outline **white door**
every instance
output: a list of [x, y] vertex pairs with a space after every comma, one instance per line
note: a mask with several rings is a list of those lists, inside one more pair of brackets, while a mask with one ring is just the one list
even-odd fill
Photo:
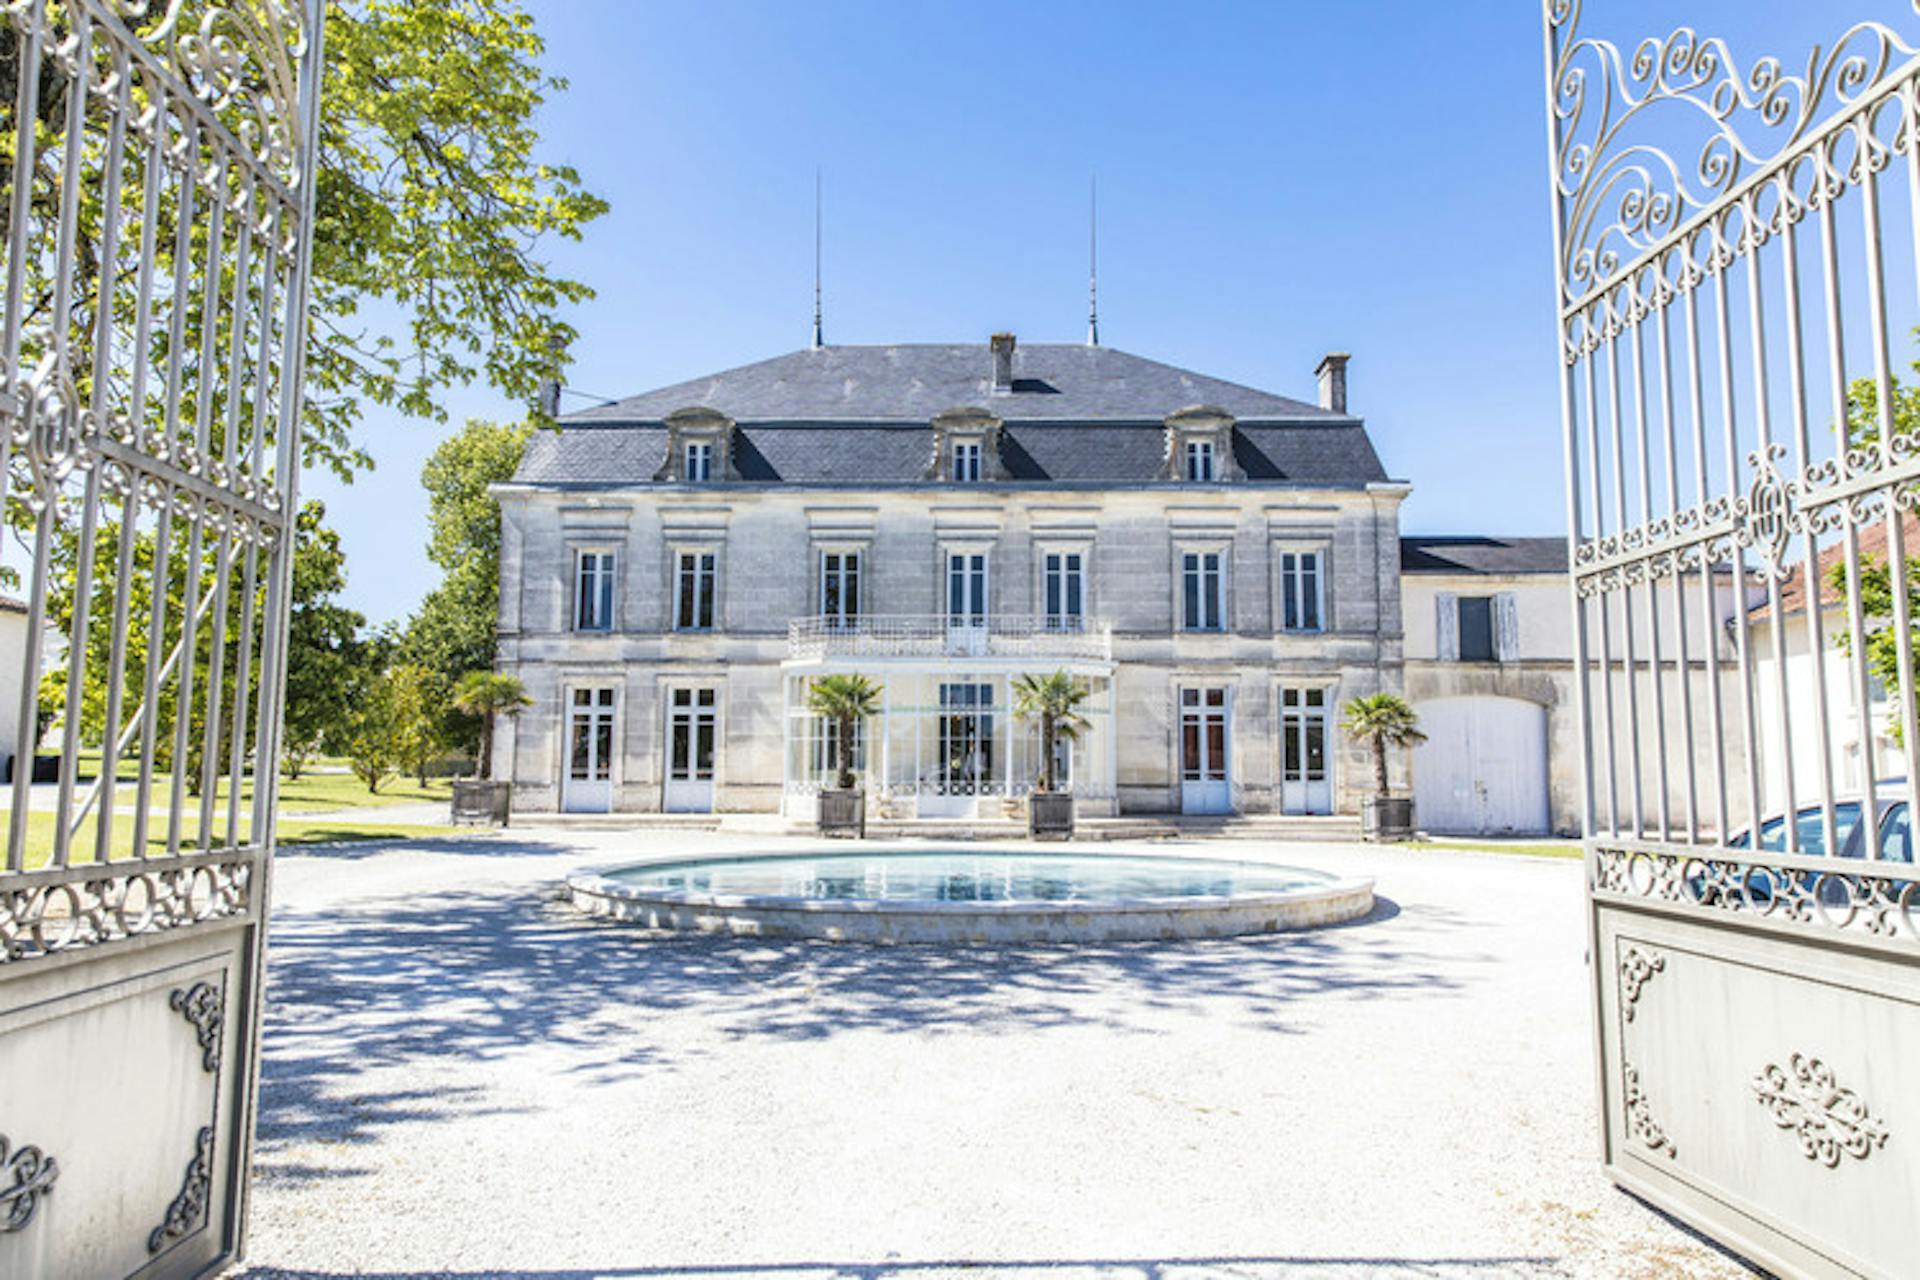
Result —
[[1416, 824], [1430, 831], [1454, 834], [1543, 834], [1550, 829], [1546, 708], [1524, 700], [1492, 696], [1435, 699], [1416, 707], [1427, 741], [1414, 748], [1413, 763]]
[[573, 689], [570, 699], [567, 722], [567, 766], [563, 784], [562, 809], [567, 812], [604, 813], [611, 810], [611, 768], [615, 741], [614, 726], [615, 690], [610, 687]]
[[713, 810], [713, 786], [717, 728], [717, 696], [713, 688], [673, 690], [670, 698], [668, 732], [668, 766], [663, 808], [668, 812], [705, 813]]
[[940, 685], [940, 708], [936, 744], [937, 755], [920, 796], [919, 813], [921, 817], [972, 817], [977, 813], [979, 796], [993, 792], [997, 780], [995, 748], [994, 686], [990, 683], [951, 682]]
[[1329, 762], [1326, 749], [1330, 695], [1326, 688], [1285, 688], [1281, 692], [1282, 778], [1281, 812], [1304, 815], [1332, 813], [1332, 791]]
[[1228, 700], [1225, 688], [1182, 688], [1180, 695], [1181, 812], [1193, 814], [1222, 814], [1230, 811], [1231, 799], [1228, 754]]

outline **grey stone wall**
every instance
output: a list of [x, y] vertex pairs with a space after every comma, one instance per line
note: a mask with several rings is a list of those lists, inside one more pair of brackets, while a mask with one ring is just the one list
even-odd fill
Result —
[[[1277, 808], [1277, 690], [1289, 682], [1326, 684], [1335, 709], [1353, 695], [1402, 686], [1402, 642], [1398, 571], [1398, 511], [1404, 486], [1339, 491], [1258, 489], [1225, 483], [1091, 491], [943, 485], [879, 492], [710, 485], [582, 492], [503, 486], [500, 665], [525, 681], [535, 705], [499, 734], [495, 776], [512, 777], [522, 811], [552, 810], [561, 804], [564, 699], [576, 683], [614, 684], [619, 692], [613, 807], [623, 811], [656, 811], [662, 804], [665, 689], [677, 682], [703, 682], [722, 691], [716, 809], [772, 812], [782, 792], [782, 671], [791, 620], [816, 614], [820, 554], [830, 549], [863, 551], [862, 613], [936, 614], [944, 607], [944, 551], [952, 545], [986, 552], [990, 613], [1002, 616], [1043, 612], [1039, 559], [1048, 548], [1078, 550], [1087, 557], [1087, 617], [1112, 625], [1117, 673], [1119, 807], [1124, 811], [1166, 811], [1178, 806], [1176, 689], [1181, 682], [1222, 684], [1233, 691], [1232, 758], [1236, 808], [1253, 813]], [[1313, 548], [1326, 553], [1326, 631], [1307, 634], [1279, 632], [1277, 550]], [[1179, 627], [1179, 556], [1186, 547], [1222, 550], [1230, 570], [1224, 632], [1190, 634]], [[600, 635], [571, 631], [574, 555], [584, 548], [617, 552], [616, 629]], [[715, 552], [718, 568], [714, 632], [675, 632], [672, 627], [675, 558], [682, 549]], [[1364, 750], [1348, 747], [1331, 727], [1336, 811], [1354, 812], [1370, 785]]]

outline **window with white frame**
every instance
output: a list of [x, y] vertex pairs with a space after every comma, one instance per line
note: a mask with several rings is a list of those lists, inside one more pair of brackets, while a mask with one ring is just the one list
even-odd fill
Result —
[[1045, 621], [1048, 630], [1063, 631], [1080, 629], [1084, 615], [1084, 552], [1049, 552], [1043, 555], [1043, 600]]
[[[822, 786], [832, 787], [837, 780], [839, 723], [831, 718], [810, 715], [807, 734], [809, 747], [808, 779]], [[853, 727], [853, 748], [848, 770], [857, 776], [866, 772], [866, 736], [864, 723], [856, 720]]]
[[701, 441], [692, 441], [685, 445], [685, 480], [689, 482], [708, 482], [711, 478], [712, 461], [714, 445], [710, 442]]
[[986, 556], [983, 552], [953, 551], [947, 555], [947, 571], [948, 626], [985, 626], [987, 609]]
[[860, 583], [861, 557], [858, 551], [831, 551], [822, 553], [820, 560], [820, 614], [831, 622], [846, 625], [856, 620], [860, 612]]
[[1225, 584], [1223, 572], [1223, 554], [1216, 551], [1189, 551], [1182, 554], [1182, 613], [1184, 630], [1193, 631], [1217, 631], [1223, 629], [1225, 612]]
[[683, 551], [677, 556], [677, 583], [675, 617], [675, 628], [682, 630], [705, 630], [713, 628], [717, 555], [710, 551]]
[[574, 630], [588, 632], [612, 630], [615, 574], [615, 552], [606, 550], [581, 550], [576, 553], [576, 573], [574, 599]]
[[976, 483], [981, 480], [982, 468], [982, 444], [978, 441], [958, 441], [952, 447], [953, 467], [953, 480], [963, 483]]
[[1324, 626], [1323, 592], [1324, 576], [1323, 554], [1318, 551], [1286, 551], [1280, 553], [1281, 629], [1287, 631], [1321, 631]]
[[1185, 446], [1186, 480], [1191, 481], [1212, 481], [1215, 477], [1215, 444], [1210, 440], [1188, 440]]

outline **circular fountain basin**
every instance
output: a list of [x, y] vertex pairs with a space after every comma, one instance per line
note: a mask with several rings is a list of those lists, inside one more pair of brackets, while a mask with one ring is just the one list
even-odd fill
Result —
[[590, 915], [630, 921], [650, 928], [841, 941], [983, 943], [1102, 941], [1219, 937], [1296, 930], [1354, 920], [1373, 910], [1373, 881], [1275, 864], [1172, 856], [918, 849], [712, 858], [637, 863], [569, 877], [565, 896]]

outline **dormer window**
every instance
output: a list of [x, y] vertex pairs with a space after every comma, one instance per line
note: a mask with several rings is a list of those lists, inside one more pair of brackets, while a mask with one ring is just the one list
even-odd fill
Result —
[[1188, 440], [1185, 447], [1185, 474], [1188, 482], [1209, 482], [1215, 479], [1215, 446], [1211, 440]]
[[684, 479], [690, 483], [702, 483], [710, 481], [712, 469], [713, 445], [710, 441], [688, 442], [685, 452]]
[[660, 481], [690, 484], [705, 484], [737, 479], [732, 463], [735, 425], [732, 420], [715, 410], [698, 405], [671, 412], [663, 419], [669, 431], [664, 461], [653, 478]]
[[1176, 411], [1165, 419], [1165, 447], [1160, 478], [1170, 482], [1209, 483], [1232, 482], [1243, 478], [1233, 456], [1234, 418], [1223, 409], [1207, 405], [1196, 405]]
[[982, 444], [977, 441], [957, 441], [953, 446], [953, 480], [960, 483], [977, 483], [981, 481], [982, 458]]

